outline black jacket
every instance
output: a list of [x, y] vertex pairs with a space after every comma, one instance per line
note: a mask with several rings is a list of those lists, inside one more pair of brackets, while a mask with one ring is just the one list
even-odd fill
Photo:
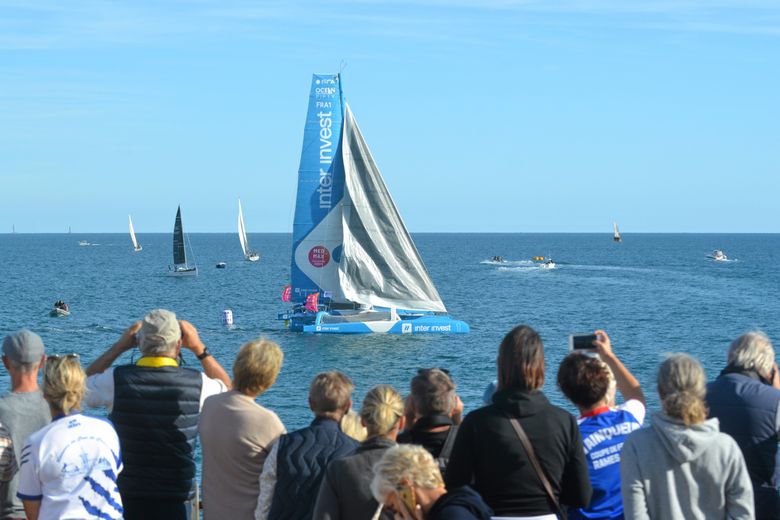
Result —
[[495, 392], [492, 404], [469, 413], [460, 426], [446, 476], [447, 488], [454, 488], [471, 484], [498, 516], [529, 516], [553, 513], [554, 508], [537, 476], [517, 435], [510, 424], [507, 414], [517, 418], [529, 437], [542, 467], [556, 495], [561, 503], [571, 507], [583, 507], [588, 505], [592, 492], [579, 429], [575, 418], [567, 412], [552, 405], [540, 391], [531, 392], [510, 388]]
[[427, 516], [427, 520], [489, 520], [492, 516], [493, 512], [476, 492], [468, 486], [464, 486], [449, 491], [435, 502], [429, 511]]

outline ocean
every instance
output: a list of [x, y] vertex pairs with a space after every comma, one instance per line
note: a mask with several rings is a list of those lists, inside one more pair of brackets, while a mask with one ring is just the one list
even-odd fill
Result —
[[[289, 431], [306, 425], [312, 419], [306, 403], [309, 380], [319, 371], [340, 369], [355, 381], [355, 408], [373, 385], [387, 382], [405, 394], [411, 377], [422, 367], [448, 368], [468, 411], [479, 407], [484, 389], [495, 377], [496, 350], [504, 334], [517, 324], [528, 324], [540, 332], [545, 344], [547, 378], [543, 389], [551, 400], [575, 413], [555, 386], [557, 366], [568, 351], [568, 335], [603, 328], [611, 335], [614, 351], [642, 383], [651, 409], [658, 409], [655, 381], [657, 366], [667, 353], [682, 351], [700, 358], [710, 379], [724, 367], [727, 345], [738, 335], [748, 330], [763, 329], [780, 347], [780, 235], [718, 234], [624, 234], [622, 243], [613, 243], [611, 234], [413, 234], [414, 240], [451, 315], [470, 324], [472, 332], [468, 335], [416, 336], [321, 336], [287, 332], [275, 316], [286, 307], [281, 300], [282, 287], [289, 281], [291, 238], [290, 234], [250, 234], [250, 243], [263, 254], [258, 263], [244, 262], [236, 234], [190, 234], [189, 238], [199, 270], [198, 278], [173, 278], [166, 276], [172, 249], [170, 234], [138, 234], [143, 251], [134, 253], [127, 234], [0, 234], [0, 337], [25, 326], [41, 335], [49, 353], [80, 353], [84, 367], [111, 345], [126, 327], [153, 308], [166, 307], [194, 324], [214, 356], [229, 370], [242, 343], [262, 336], [279, 342], [286, 356], [277, 383], [258, 400], [277, 413]], [[50, 306], [60, 298], [70, 304], [70, 317], [49, 318]], [[529, 261], [534, 256], [552, 256], [558, 268], [544, 271]], [[220, 323], [223, 309], [232, 309], [236, 326], [229, 329]], [[705, 256], [721, 248], [732, 260], [716, 263]], [[496, 254], [508, 261], [500, 266], [484, 263]], [[188, 352], [184, 353], [187, 366], [200, 367], [196, 359]], [[2, 371], [0, 389], [9, 388], [8, 374]], [[227, 269], [215, 269], [217, 261], [227, 262]], [[119, 359], [128, 363], [138, 352]], [[79, 240], [89, 241], [91, 246], [79, 246]]]

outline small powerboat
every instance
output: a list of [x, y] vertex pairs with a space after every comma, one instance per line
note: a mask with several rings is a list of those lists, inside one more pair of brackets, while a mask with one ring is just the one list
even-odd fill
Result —
[[545, 269], [552, 269], [556, 268], [556, 264], [554, 262], [551, 258], [549, 258], [544, 262], [539, 264], [539, 267]]
[[83, 247], [92, 245], [89, 241], [85, 240], [80, 240], [78, 243], [78, 245]]
[[728, 257], [724, 254], [722, 250], [714, 250], [710, 256], [709, 254], [709, 258], [716, 261], [727, 261]]
[[535, 256], [531, 258], [533, 259], [531, 260], [536, 261], [544, 261], [545, 259], [545, 257], [543, 256]]
[[54, 305], [52, 309], [49, 314], [52, 317], [62, 317], [69, 316], [70, 314], [68, 305], [62, 300], [58, 300]]
[[221, 269], [225, 269], [227, 264], [225, 263], [227, 262], [219, 262], [216, 264], [216, 268]]
[[505, 261], [502, 256], [500, 256], [496, 255], [491, 258], [491, 261], [497, 263], [504, 263]]

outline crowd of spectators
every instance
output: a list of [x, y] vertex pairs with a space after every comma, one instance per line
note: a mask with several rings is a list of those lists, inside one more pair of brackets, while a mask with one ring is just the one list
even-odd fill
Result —
[[[577, 409], [579, 418], [549, 402], [542, 390], [546, 375], [543, 340], [535, 330], [522, 324], [507, 333], [497, 351], [496, 382], [486, 393], [486, 405], [465, 414], [453, 380], [444, 368], [423, 368], [411, 377], [406, 397], [387, 384], [373, 387], [353, 411], [353, 382], [339, 370], [316, 374], [309, 387], [308, 404], [314, 418], [308, 426], [288, 433], [275, 412], [260, 405], [256, 399], [275, 383], [285, 357], [277, 344], [260, 338], [242, 346], [232, 367], [232, 380], [202, 342], [194, 325], [158, 308], [128, 328], [115, 343], [84, 370], [77, 354], [46, 355], [41, 337], [25, 329], [3, 338], [3, 363], [10, 376], [11, 392], [0, 398], [0, 520], [78, 518], [191, 520], [196, 488], [195, 442], [200, 439], [202, 454], [202, 510], [204, 519], [378, 520], [599, 519], [780, 519], [780, 377], [771, 341], [762, 333], [750, 332], [736, 339], [728, 349], [726, 369], [708, 386], [702, 364], [687, 354], [671, 354], [659, 366], [656, 389], [663, 409], [646, 417], [645, 397], [638, 381], [619, 359], [605, 330], [596, 331], [592, 348], [570, 353], [555, 370], [558, 387]], [[180, 349], [190, 349], [203, 370], [180, 366]], [[82, 405], [107, 407], [110, 421], [82, 414]], [[112, 366], [123, 353], [137, 347], [142, 355], [134, 364]]]

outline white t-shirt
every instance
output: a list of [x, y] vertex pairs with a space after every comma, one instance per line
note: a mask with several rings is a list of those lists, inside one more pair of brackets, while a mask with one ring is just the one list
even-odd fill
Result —
[[[109, 411], [113, 408], [114, 394], [114, 385], [113, 366], [102, 373], [94, 374], [88, 377], [86, 381], [86, 394], [84, 400], [84, 404], [91, 407], [106, 407]], [[202, 381], [200, 399], [200, 409], [202, 409], [204, 402], [208, 397], [224, 392], [228, 390], [226, 386], [221, 380], [209, 378], [206, 374], [201, 372]]]
[[75, 414], [58, 418], [28, 438], [22, 450], [17, 496], [22, 500], [41, 501], [39, 520], [75, 519], [90, 518], [121, 519], [124, 513], [116, 482], [117, 476], [122, 469], [119, 440], [112, 424], [107, 420]]

